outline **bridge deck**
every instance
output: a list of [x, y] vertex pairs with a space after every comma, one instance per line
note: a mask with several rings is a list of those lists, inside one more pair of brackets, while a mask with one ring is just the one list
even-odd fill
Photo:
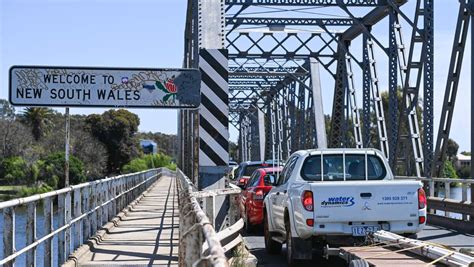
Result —
[[175, 179], [167, 176], [162, 176], [154, 186], [127, 215], [125, 219], [120, 221], [117, 227], [112, 228], [104, 237], [103, 240], [96, 245], [86, 254], [79, 259], [80, 266], [109, 266], [113, 265], [142, 266], [163, 266], [178, 265], [179, 224], [179, 219], [178, 202]]

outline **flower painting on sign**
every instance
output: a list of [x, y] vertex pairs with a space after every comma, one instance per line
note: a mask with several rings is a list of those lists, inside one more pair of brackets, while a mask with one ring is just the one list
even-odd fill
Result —
[[59, 67], [39, 67], [15, 66], [10, 69], [10, 100], [13, 104], [26, 106], [30, 105], [43, 106], [86, 106], [109, 107], [162, 107], [169, 108], [178, 107], [182, 108], [189, 107], [197, 107], [200, 103], [200, 71], [191, 69], [125, 69], [115, 68], [107, 69], [103, 68]]

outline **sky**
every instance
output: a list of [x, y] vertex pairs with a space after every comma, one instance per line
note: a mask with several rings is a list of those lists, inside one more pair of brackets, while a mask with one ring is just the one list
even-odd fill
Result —
[[[0, 0], [0, 98], [8, 99], [8, 69], [13, 65], [87, 66], [120, 67], [181, 68], [183, 59], [184, 28], [187, 0], [27, 0]], [[458, 0], [435, 0], [435, 133], [437, 133], [440, 113], [444, 95], [445, 85], [458, 9]], [[452, 125], [451, 136], [461, 146], [459, 151], [470, 150], [470, 64], [464, 64]], [[140, 131], [171, 133], [177, 133], [177, 110], [132, 109], [140, 118]], [[322, 76], [324, 110], [327, 115], [331, 112], [333, 85]], [[386, 82], [387, 72], [383, 67], [387, 65], [386, 56], [377, 56], [381, 80]], [[70, 113], [77, 114], [103, 113], [106, 109], [72, 108]], [[373, 29], [375, 34], [379, 36], [385, 35], [386, 26], [382, 23]], [[464, 62], [469, 62], [471, 51], [467, 45]], [[237, 140], [237, 131], [231, 127], [230, 134], [233, 141]], [[404, 30], [405, 39], [408, 43], [410, 31]], [[415, 1], [410, 0], [405, 9], [409, 10]], [[359, 108], [362, 101], [359, 93]], [[386, 90], [382, 82], [381, 90]], [[377, 55], [382, 53], [379, 48]]]

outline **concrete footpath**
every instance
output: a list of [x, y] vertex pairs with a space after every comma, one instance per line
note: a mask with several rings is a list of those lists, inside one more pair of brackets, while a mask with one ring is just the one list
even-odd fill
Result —
[[104, 237], [79, 259], [79, 266], [178, 266], [179, 220], [178, 199], [176, 189], [176, 182], [175, 177], [163, 176], [158, 181], [131, 210], [118, 224], [118, 225], [107, 232]]

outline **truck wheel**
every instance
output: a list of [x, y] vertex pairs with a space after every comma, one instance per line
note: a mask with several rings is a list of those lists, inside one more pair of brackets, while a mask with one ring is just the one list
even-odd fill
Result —
[[286, 231], [286, 238], [287, 256], [287, 264], [290, 266], [294, 266], [297, 264], [297, 260], [294, 257], [294, 249], [295, 247], [293, 243], [291, 232], [290, 224], [288, 221], [285, 225]]
[[349, 267], [369, 267], [369, 265], [367, 261], [363, 259], [359, 259], [355, 260], [351, 260], [349, 264]]
[[281, 253], [282, 245], [282, 244], [272, 239], [272, 235], [269, 230], [268, 224], [268, 220], [266, 214], [264, 214], [264, 234], [265, 248], [267, 253], [272, 254], [277, 254]]

